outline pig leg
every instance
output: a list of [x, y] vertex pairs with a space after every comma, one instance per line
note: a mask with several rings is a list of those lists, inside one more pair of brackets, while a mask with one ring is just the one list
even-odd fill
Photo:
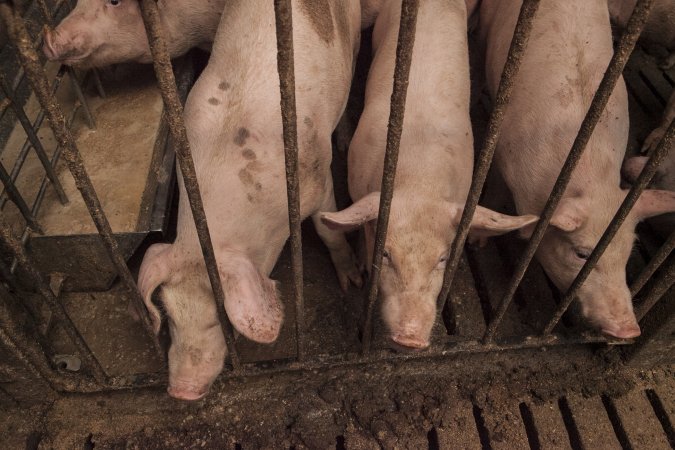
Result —
[[[320, 219], [320, 213], [318, 212], [311, 216], [318, 234], [330, 252], [331, 258], [336, 270], [341, 288], [345, 293], [348, 290], [350, 281], [358, 287], [362, 286], [362, 279], [352, 250], [345, 238], [343, 232], [329, 229]], [[332, 176], [329, 175], [322, 203], [318, 209], [321, 212], [333, 212], [337, 211], [336, 205], [334, 197]]]
[[654, 151], [662, 139], [670, 124], [675, 118], [675, 92], [673, 92], [670, 97], [665, 109], [661, 123], [658, 128], [654, 129], [645, 140], [641, 152], [650, 154]]

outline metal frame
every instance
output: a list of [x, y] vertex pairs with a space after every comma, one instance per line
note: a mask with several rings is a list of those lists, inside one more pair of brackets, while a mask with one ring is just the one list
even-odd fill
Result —
[[[395, 70], [373, 262], [366, 304], [361, 359], [343, 355], [331, 357], [320, 356], [306, 362], [301, 229], [300, 224], [297, 127], [292, 29], [292, 0], [274, 0], [289, 217], [296, 314], [295, 334], [297, 347], [295, 360], [278, 362], [271, 368], [262, 369], [254, 364], [241, 365], [235, 344], [233, 329], [224, 308], [224, 295], [182, 115], [182, 107], [160, 22], [156, 0], [139, 0], [152, 52], [155, 70], [176, 152], [233, 368], [226, 376], [324, 368], [336, 365], [356, 365], [382, 361], [436, 358], [459, 353], [500, 351], [547, 346], [595, 343], [628, 343], [595, 336], [562, 337], [551, 333], [653, 175], [675, 137], [675, 125], [671, 124], [667, 132], [559, 306], [539, 336], [527, 336], [512, 342], [495, 342], [495, 335], [542, 238], [561, 197], [636, 43], [654, 0], [639, 0], [605, 73], [545, 207], [498, 308], [480, 340], [457, 339], [422, 354], [395, 354], [383, 350], [371, 351], [374, 306], [378, 296], [379, 269], [384, 249], [404, 114], [419, 0], [403, 0]], [[0, 18], [17, 50], [25, 73], [57, 138], [60, 150], [75, 180], [110, 257], [139, 311], [145, 311], [140, 294], [103, 212], [63, 113], [55, 99], [25, 26], [24, 19], [10, 3], [0, 0]], [[0, 219], [0, 243], [9, 248], [19, 265], [28, 272], [53, 313], [65, 326], [93, 378], [73, 382], [69, 377], [52, 370], [23, 335], [14, 335], [12, 323], [0, 321], [0, 340], [37, 375], [47, 380], [54, 390], [63, 391], [94, 392], [160, 384], [166, 382], [163, 375], [151, 375], [133, 386], [124, 380], [107, 376], [24, 249], [25, 240], [15, 238], [5, 223]], [[524, 0], [520, 13], [466, 204], [446, 268], [442, 290], [438, 300], [439, 307], [445, 307], [477, 204], [492, 161], [504, 115], [536, 15], [540, 0]], [[641, 320], [672, 285], [675, 274], [675, 262], [662, 269], [662, 276], [651, 287], [636, 313]], [[675, 246], [674, 232], [631, 287], [634, 296], [663, 264]], [[60, 186], [52, 169], [59, 154], [54, 155], [50, 165], [33, 132], [28, 138], [46, 169], [46, 177], [58, 191]], [[152, 332], [148, 317], [143, 314], [142, 321], [160, 356], [164, 355]], [[0, 103], [0, 114], [11, 105], [17, 110], [18, 106], [7, 93], [7, 100]], [[4, 278], [9, 268], [0, 266]], [[40, 225], [29, 220], [36, 230]], [[23, 125], [25, 116], [18, 112]]]

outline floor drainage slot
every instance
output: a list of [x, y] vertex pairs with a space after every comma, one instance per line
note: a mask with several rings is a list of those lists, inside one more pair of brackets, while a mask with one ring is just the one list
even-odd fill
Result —
[[657, 393], [651, 389], [647, 389], [645, 392], [650, 403], [668, 439], [670, 446], [675, 449], [675, 431], [663, 404]]
[[583, 446], [578, 428], [575, 422], [570, 408], [566, 398], [562, 396], [558, 401], [558, 406], [562, 415], [563, 421], [569, 437], [570, 445], [573, 450], [585, 450]]
[[486, 427], [484, 418], [483, 418], [481, 409], [477, 406], [473, 404], [473, 414], [475, 421], [481, 444], [482, 450], [492, 450], [490, 443], [489, 435], [489, 431]]
[[602, 398], [602, 402], [607, 413], [615, 433], [623, 450], [633, 450], [632, 446], [618, 414], [616, 407], [611, 399], [608, 396], [604, 395], [600, 398]]
[[525, 427], [527, 437], [529, 445], [532, 450], [541, 450], [541, 446], [533, 415], [528, 405], [524, 402], [519, 404], [519, 408], [522, 420]]

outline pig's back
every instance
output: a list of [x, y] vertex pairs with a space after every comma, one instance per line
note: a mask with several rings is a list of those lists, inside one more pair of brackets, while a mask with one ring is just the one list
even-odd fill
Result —
[[[564, 162], [613, 53], [611, 31], [606, 0], [543, 0], [535, 17], [532, 32], [506, 113], [495, 157], [498, 165], [518, 204], [531, 203], [525, 209], [535, 211], [543, 205]], [[626, 144], [628, 123], [627, 99], [624, 82], [621, 78], [579, 164], [583, 169], [575, 171], [572, 183], [593, 183], [599, 179], [619, 182], [619, 170]], [[489, 88], [494, 99], [521, 5], [521, 1], [499, 0], [484, 0], [481, 9], [481, 33], [486, 49], [486, 71]]]
[[[469, 113], [470, 84], [466, 24], [466, 8], [464, 0], [429, 0], [420, 2], [404, 118], [396, 180], [397, 187], [406, 182], [423, 183], [429, 179], [429, 190], [439, 191], [438, 179], [455, 179], [468, 190], [473, 158], [472, 153], [473, 143]], [[373, 45], [375, 53], [368, 78], [364, 111], [350, 149], [350, 190], [353, 198], [358, 199], [373, 189], [368, 180], [379, 179], [382, 173], [393, 80], [401, 5], [401, 0], [392, 0], [384, 4], [377, 19], [373, 35]], [[448, 182], [441, 184], [449, 189]]]

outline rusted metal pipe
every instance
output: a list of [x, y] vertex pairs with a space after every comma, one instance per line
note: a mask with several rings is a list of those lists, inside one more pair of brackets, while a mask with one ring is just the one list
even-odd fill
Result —
[[660, 268], [663, 263], [675, 248], [675, 232], [674, 230], [652, 258], [648, 264], [641, 272], [630, 288], [631, 297], [633, 297], [638, 293], [651, 278], [654, 273]]
[[0, 217], [0, 241], [10, 253], [12, 257], [16, 258], [20, 267], [26, 272], [40, 294], [46, 302], [52, 314], [60, 323], [77, 349], [80, 355], [87, 365], [97, 382], [101, 384], [105, 384], [107, 380], [107, 375], [100, 364], [71, 320], [62, 304], [58, 300], [51, 290], [48, 282], [44, 279], [42, 275], [30, 259], [20, 241], [13, 236], [9, 225], [5, 222], [4, 218]]
[[15, 204], [30, 227], [42, 235], [43, 231], [37, 220], [32, 213], [25, 202], [25, 201], [17, 189], [3, 165], [0, 162], [0, 181], [3, 185], [8, 198]]
[[553, 329], [576, 296], [578, 291], [606, 249], [637, 201], [640, 195], [647, 187], [657, 170], [659, 165], [667, 155], [670, 148], [675, 142], [675, 120], [673, 120], [662, 139], [646, 164], [601, 238], [586, 262], [566, 293], [552, 318], [543, 330], [543, 334], [550, 334]]
[[371, 342], [373, 333], [373, 310], [378, 294], [380, 271], [386, 238], [400, 144], [403, 124], [412, 56], [415, 38], [417, 15], [419, 7], [419, 0], [403, 0], [402, 4], [397, 46], [393, 88], [390, 105], [390, 111], [387, 134], [387, 138], [381, 187], [381, 192], [372, 266], [370, 276], [362, 343], [362, 354], [367, 355], [370, 351]]
[[650, 10], [654, 0], [638, 0], [637, 4], [601, 81], [566, 160], [554, 185], [548, 200], [542, 212], [529, 241], [514, 270], [514, 274], [498, 307], [494, 318], [489, 324], [483, 337], [483, 341], [487, 343], [493, 340], [497, 329], [514, 297], [516, 291], [539, 245], [570, 180], [573, 172], [585, 149], [596, 126], [622, 73], [626, 63], [636, 43]]
[[506, 109], [509, 103], [514, 83], [520, 68], [520, 64], [528, 42], [533, 25], [533, 21], [541, 0], [524, 0], [520, 12], [496, 96], [488, 124], [485, 137], [474, 172], [471, 185], [455, 239], [453, 241], [444, 274], [444, 278], [439, 300], [439, 310], [443, 310], [448, 299], [451, 285], [458, 267], [469, 231], [470, 225], [488, 174], [494, 155]]
[[[144, 311], [144, 304], [139, 291], [116, 241], [109, 223], [102, 209], [100, 202], [87, 172], [71, 131], [66, 124], [65, 117], [58, 103], [50, 92], [49, 85], [38, 55], [31, 44], [31, 40], [22, 17], [7, 3], [0, 3], [0, 19], [4, 24], [11, 40], [15, 46], [23, 68], [34, 92], [47, 116], [51, 127], [58, 143], [61, 147], [63, 157], [72, 175], [107, 251], [131, 297], [138, 311]], [[149, 318], [146, 314], [140, 314], [147, 334], [151, 339], [160, 358], [164, 359], [164, 353], [155, 336]]]
[[24, 110], [17, 101], [15, 96], [7, 84], [2, 74], [0, 74], [0, 88], [8, 99], [16, 116], [23, 128], [29, 141], [37, 155], [62, 204], [68, 203], [68, 199], [64, 191], [60, 181], [38, 136]]
[[281, 107], [284, 146], [291, 254], [295, 303], [295, 327], [297, 360], [303, 361], [305, 357], [305, 335], [302, 246], [299, 181], [298, 173], [299, 169], [298, 160], [297, 125], [295, 85], [292, 12], [291, 0], [274, 0], [276, 27], [278, 72], [280, 81]]
[[179, 164], [205, 262], [207, 271], [230, 357], [233, 367], [237, 370], [240, 365], [234, 339], [233, 329], [224, 307], [224, 293], [219, 274], [217, 262], [210, 235], [193, 160], [182, 115], [183, 109], [178, 94], [174, 75], [164, 36], [161, 27], [158, 8], [155, 0], [140, 0], [140, 6], [153, 58], [153, 64], [164, 103], [167, 120], [174, 143]]
[[635, 311], [636, 319], [640, 322], [654, 306], [666, 293], [675, 283], [675, 259], [671, 259], [661, 274], [659, 278], [651, 287], [647, 293], [642, 299], [642, 301], [639, 306]]

